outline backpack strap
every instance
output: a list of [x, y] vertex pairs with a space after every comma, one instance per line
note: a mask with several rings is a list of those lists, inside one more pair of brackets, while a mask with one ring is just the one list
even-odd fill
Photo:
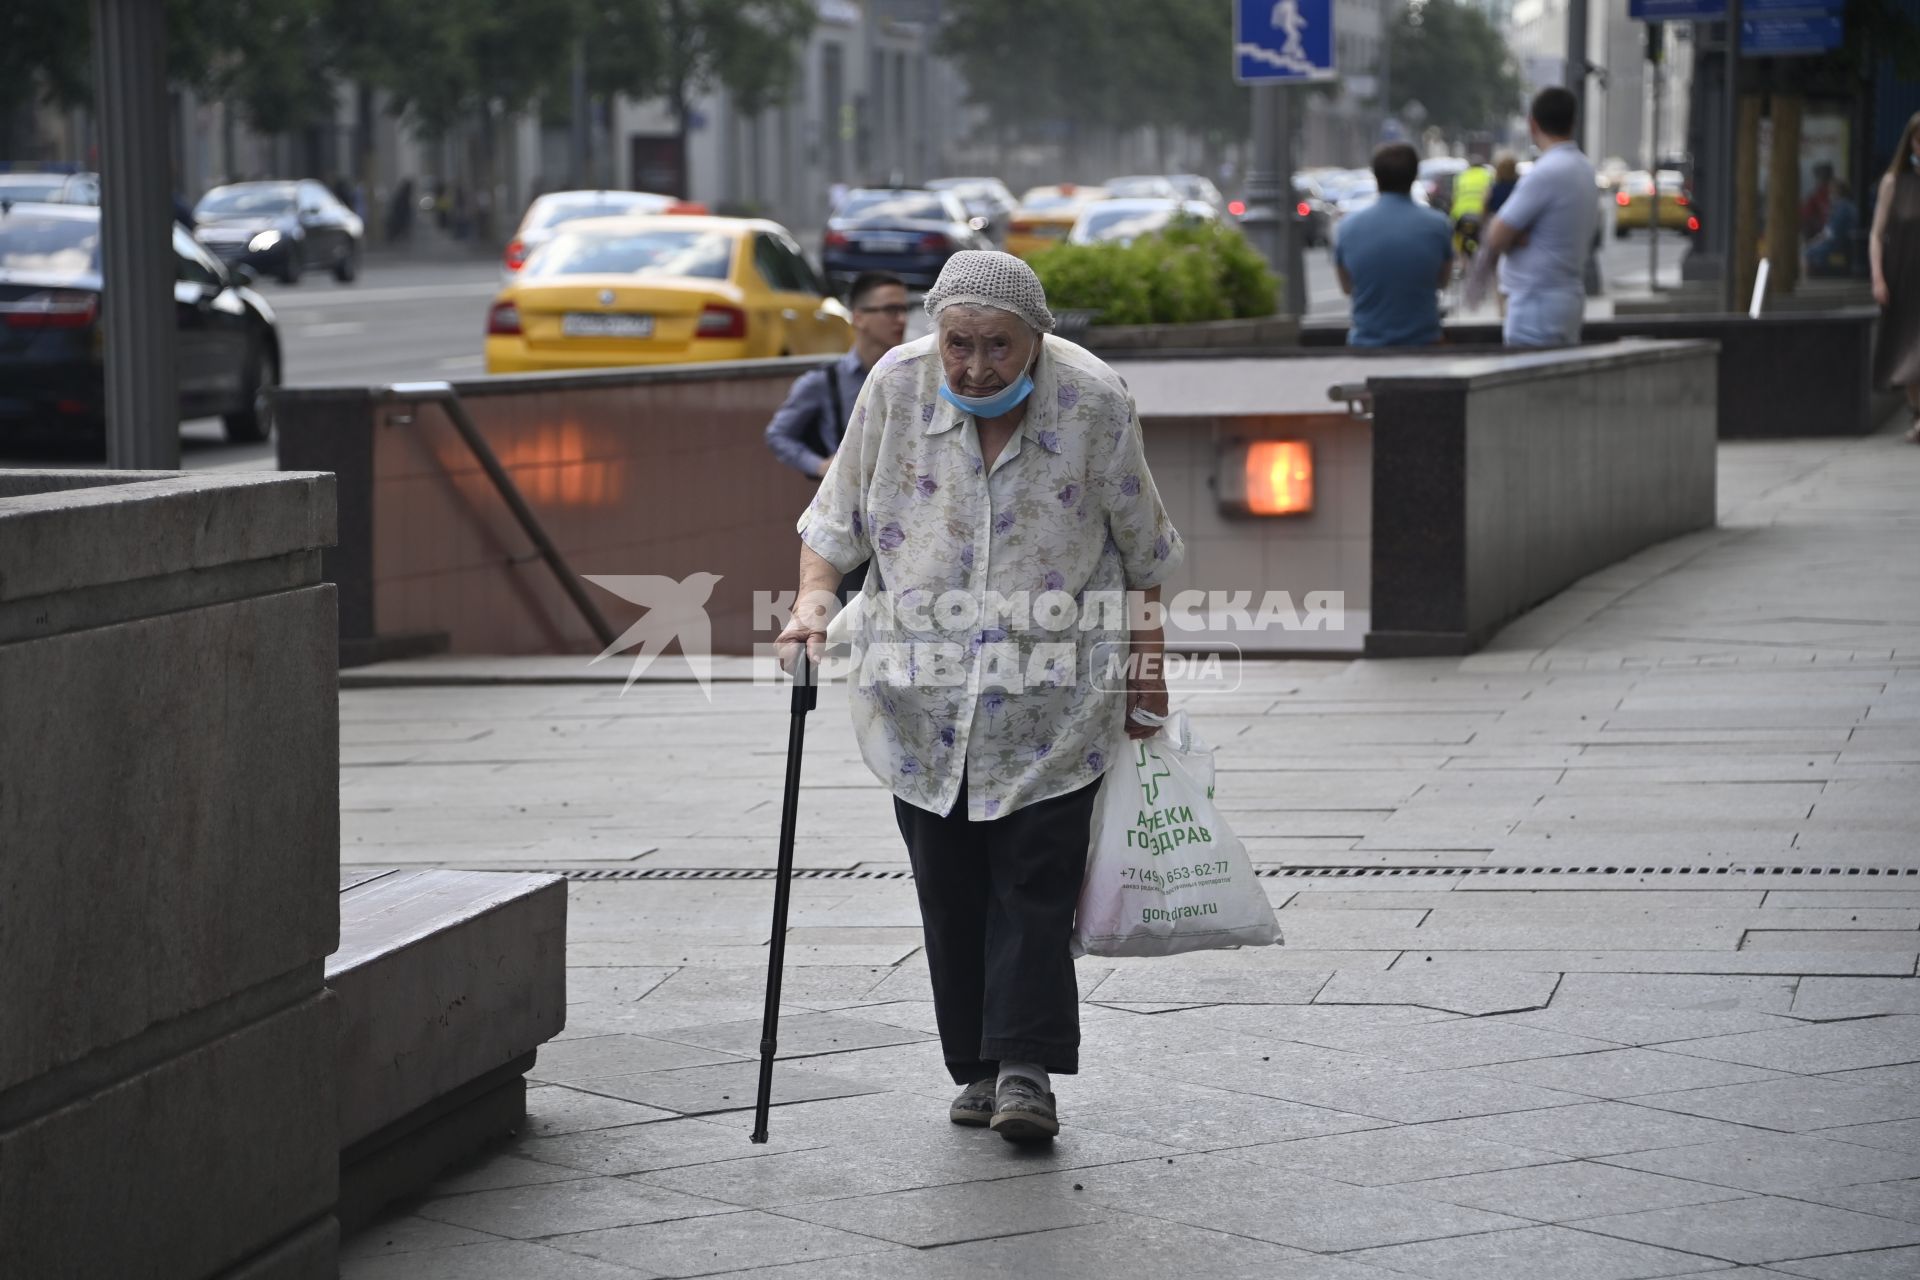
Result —
[[[847, 420], [838, 379], [837, 362], [821, 371], [826, 383], [829, 411], [832, 417], [831, 428], [836, 435], [836, 441], [844, 432]], [[824, 456], [830, 456], [830, 451], [824, 447], [827, 433], [824, 428], [820, 434], [821, 447], [818, 451]]]

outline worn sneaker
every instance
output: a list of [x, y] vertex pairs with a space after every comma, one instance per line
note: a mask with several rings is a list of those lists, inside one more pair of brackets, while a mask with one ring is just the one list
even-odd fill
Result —
[[1022, 1076], [1009, 1076], [998, 1088], [995, 1110], [990, 1123], [992, 1130], [1011, 1142], [1043, 1141], [1055, 1137], [1059, 1130], [1053, 1093], [1042, 1090], [1034, 1081]]
[[950, 1105], [949, 1115], [952, 1123], [975, 1127], [988, 1126], [994, 1117], [996, 1102], [996, 1077], [989, 1076], [968, 1086]]

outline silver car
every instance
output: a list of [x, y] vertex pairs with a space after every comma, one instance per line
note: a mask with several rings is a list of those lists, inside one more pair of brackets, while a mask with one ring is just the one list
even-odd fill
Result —
[[536, 198], [529, 206], [504, 253], [503, 283], [512, 283], [532, 253], [555, 235], [563, 224], [579, 219], [629, 215], [646, 215], [677, 211], [686, 212], [704, 212], [704, 207], [688, 205], [673, 196], [642, 192], [615, 190], [577, 190], [546, 193]]

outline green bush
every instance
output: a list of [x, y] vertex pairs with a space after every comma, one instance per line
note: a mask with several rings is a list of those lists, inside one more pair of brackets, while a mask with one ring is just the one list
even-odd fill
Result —
[[1097, 325], [1175, 323], [1266, 316], [1276, 311], [1278, 282], [1266, 263], [1236, 228], [1217, 223], [1183, 218], [1158, 234], [1139, 238], [1131, 244], [1057, 245], [1036, 255], [1031, 263], [1042, 282], [1051, 308], [1095, 312]]

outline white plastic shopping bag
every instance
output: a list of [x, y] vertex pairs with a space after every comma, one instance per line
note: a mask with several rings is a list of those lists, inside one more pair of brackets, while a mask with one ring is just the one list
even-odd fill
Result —
[[1104, 775], [1094, 811], [1088, 866], [1078, 907], [1072, 946], [1073, 955], [1142, 956], [1279, 943], [1282, 937], [1271, 904], [1257, 881], [1243, 845], [1225, 826], [1213, 802], [1213, 751], [1196, 737], [1183, 710], [1163, 720], [1135, 711], [1142, 720], [1160, 724], [1160, 731], [1147, 739], [1124, 741], [1121, 755]]

